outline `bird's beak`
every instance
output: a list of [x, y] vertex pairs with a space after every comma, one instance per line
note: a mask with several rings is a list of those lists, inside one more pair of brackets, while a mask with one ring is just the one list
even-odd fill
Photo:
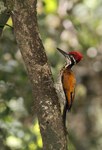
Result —
[[68, 54], [62, 50], [58, 48], [57, 49], [58, 51], [66, 57], [68, 57]]

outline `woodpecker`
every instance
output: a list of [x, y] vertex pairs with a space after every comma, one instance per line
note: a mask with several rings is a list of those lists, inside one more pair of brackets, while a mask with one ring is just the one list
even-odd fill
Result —
[[65, 127], [66, 115], [67, 110], [70, 111], [71, 111], [71, 108], [73, 103], [75, 92], [75, 86], [76, 80], [74, 75], [71, 69], [73, 65], [77, 64], [83, 57], [79, 52], [72, 51], [68, 53], [67, 53], [62, 50], [58, 48], [57, 49], [63, 56], [64, 54], [64, 56], [66, 60], [66, 62], [60, 71], [60, 73], [58, 75], [57, 79], [57, 83], [55, 85], [56, 90], [58, 91], [61, 98], [62, 102], [64, 106], [63, 113], [63, 119], [64, 125]]

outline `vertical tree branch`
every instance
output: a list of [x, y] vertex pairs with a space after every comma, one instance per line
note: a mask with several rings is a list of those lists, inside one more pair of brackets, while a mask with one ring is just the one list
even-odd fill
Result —
[[[13, 0], [12, 9], [12, 17], [14, 28], [14, 33], [23, 58], [26, 66], [29, 78], [31, 83], [33, 96], [34, 98], [34, 103], [38, 118], [39, 126], [40, 126], [40, 130], [43, 142], [43, 149], [46, 150], [57, 150], [55, 149], [62, 150], [67, 150], [67, 139], [65, 133], [60, 110], [60, 105], [59, 105], [57, 96], [54, 88], [53, 87], [53, 80], [49, 63], [41, 40], [38, 28], [36, 6], [37, 0]], [[11, 1], [9, 0], [9, 4], [11, 5]]]

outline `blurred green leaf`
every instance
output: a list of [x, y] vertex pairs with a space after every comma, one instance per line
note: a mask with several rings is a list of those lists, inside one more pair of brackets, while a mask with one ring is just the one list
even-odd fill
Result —
[[57, 0], [48, 0], [50, 1], [46, 0], [43, 0], [43, 1], [45, 5], [44, 4], [44, 9], [46, 13], [56, 13], [57, 9]]

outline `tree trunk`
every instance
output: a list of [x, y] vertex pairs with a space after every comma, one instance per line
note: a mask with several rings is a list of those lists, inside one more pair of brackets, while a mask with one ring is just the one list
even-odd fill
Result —
[[32, 91], [34, 99], [34, 105], [37, 113], [39, 125], [43, 143], [43, 149], [46, 150], [67, 150], [67, 138], [65, 134], [64, 126], [62, 121], [62, 117], [61, 113], [57, 95], [53, 86], [53, 80], [49, 63], [41, 40], [38, 28], [36, 6], [37, 0], [12, 0], [13, 4], [11, 6], [11, 0], [8, 0], [11, 8], [13, 24], [14, 26], [14, 33], [24, 61], [25, 65], [27, 69], [28, 75], [31, 83]]

